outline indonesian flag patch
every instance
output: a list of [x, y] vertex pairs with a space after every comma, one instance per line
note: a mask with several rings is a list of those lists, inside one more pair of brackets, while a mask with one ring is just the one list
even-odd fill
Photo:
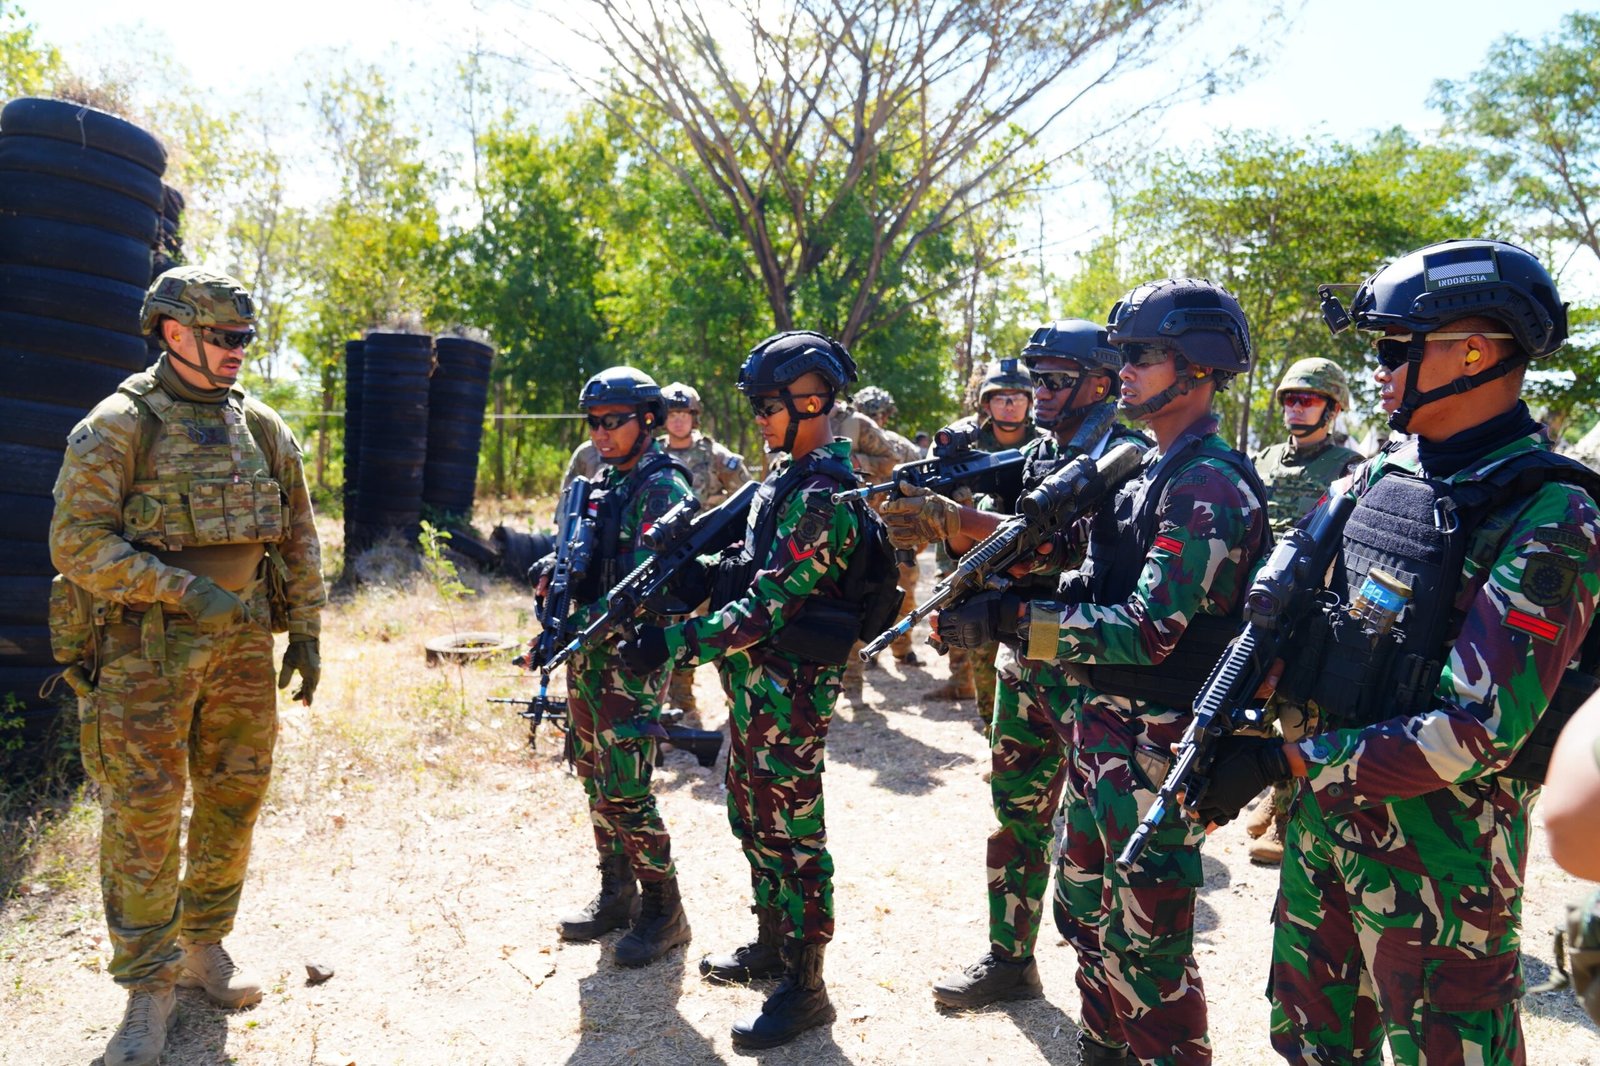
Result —
[[1505, 626], [1521, 631], [1548, 643], [1554, 643], [1559, 637], [1563, 629], [1563, 625], [1512, 607], [1508, 610], [1503, 621]]

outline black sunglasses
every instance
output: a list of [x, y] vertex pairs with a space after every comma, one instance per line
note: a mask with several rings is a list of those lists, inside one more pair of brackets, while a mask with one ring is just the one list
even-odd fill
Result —
[[1131, 365], [1142, 366], [1158, 365], [1168, 360], [1172, 355], [1172, 350], [1165, 346], [1140, 343], [1127, 343], [1118, 346], [1122, 366], [1126, 367]]
[[774, 396], [752, 396], [746, 397], [756, 418], [769, 418], [786, 408], [782, 399]]
[[600, 416], [586, 415], [585, 420], [588, 427], [592, 430], [603, 427], [608, 431], [616, 431], [629, 422], [639, 417], [638, 412], [612, 413]]
[[241, 330], [224, 330], [211, 327], [200, 327], [199, 332], [203, 340], [207, 343], [226, 350], [245, 349], [256, 339], [257, 333], [252, 327]]
[[1392, 373], [1406, 364], [1409, 358], [1410, 334], [1400, 338], [1392, 338], [1378, 337], [1374, 339], [1373, 346], [1376, 350], [1377, 359], [1381, 366]]
[[1035, 389], [1056, 392], [1064, 391], [1073, 388], [1082, 377], [1082, 373], [1075, 371], [1031, 371], [1030, 376]]

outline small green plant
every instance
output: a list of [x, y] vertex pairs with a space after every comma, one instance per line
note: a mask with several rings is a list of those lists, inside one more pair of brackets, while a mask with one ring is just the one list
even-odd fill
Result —
[[[459, 631], [457, 606], [463, 599], [475, 595], [474, 591], [462, 582], [455, 564], [445, 553], [451, 534], [425, 519], [421, 522], [419, 544], [423, 557], [423, 567], [441, 599], [445, 602], [452, 631]], [[458, 659], [455, 664], [457, 675], [460, 712], [465, 715], [466, 705], [464, 674], [464, 664]]]
[[0, 754], [9, 755], [19, 752], [24, 747], [24, 705], [14, 692], [6, 692], [0, 706]]

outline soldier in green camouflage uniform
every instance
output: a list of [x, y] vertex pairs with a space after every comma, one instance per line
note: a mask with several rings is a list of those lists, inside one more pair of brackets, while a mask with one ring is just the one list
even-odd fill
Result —
[[822, 976], [823, 950], [833, 935], [832, 858], [827, 850], [822, 787], [825, 742], [859, 619], [858, 606], [842, 599], [844, 577], [860, 535], [860, 518], [852, 506], [828, 501], [832, 490], [853, 484], [848, 441], [831, 438], [827, 413], [838, 391], [855, 378], [855, 364], [843, 346], [816, 332], [796, 331], [772, 336], [753, 349], [740, 372], [739, 387], [750, 400], [768, 450], [787, 457], [775, 464], [753, 506], [743, 547], [719, 566], [711, 614], [662, 629], [644, 628], [622, 653], [630, 668], [642, 672], [664, 664], [693, 665], [719, 660], [732, 693], [727, 781], [729, 821], [750, 865], [758, 933], [756, 939], [727, 955], [702, 959], [701, 974], [719, 981], [784, 976], [757, 1016], [734, 1024], [733, 1041], [740, 1047], [772, 1047], [835, 1017]]
[[[1268, 495], [1268, 516], [1274, 535], [1280, 537], [1311, 510], [1333, 482], [1349, 473], [1364, 457], [1360, 453], [1332, 442], [1331, 430], [1338, 413], [1350, 407], [1350, 393], [1343, 370], [1326, 358], [1307, 358], [1290, 365], [1274, 394], [1281, 407], [1289, 440], [1266, 447], [1253, 458]], [[1283, 838], [1292, 791], [1287, 786], [1273, 789], [1267, 801], [1260, 803], [1244, 827], [1255, 840], [1247, 850], [1251, 860], [1263, 865], [1277, 865], [1282, 860]]]
[[[1310, 715], [1283, 723], [1290, 739], [1223, 737], [1198, 813], [1205, 822], [1226, 823], [1265, 784], [1293, 779], [1297, 792], [1288, 828], [1268, 989], [1274, 1050], [1294, 1063], [1378, 1063], [1386, 1040], [1395, 1064], [1525, 1063], [1519, 1010], [1521, 897], [1529, 844], [1529, 815], [1545, 770], [1511, 765], [1539, 723], [1593, 619], [1600, 592], [1600, 477], [1551, 453], [1549, 438], [1519, 398], [1527, 364], [1558, 349], [1566, 337], [1566, 310], [1548, 273], [1529, 252], [1499, 241], [1469, 240], [1434, 244], [1397, 259], [1359, 286], [1348, 314], [1324, 291], [1329, 324], [1377, 333], [1377, 384], [1392, 428], [1415, 436], [1391, 446], [1357, 471], [1329, 598], [1300, 625], [1278, 693]], [[1400, 583], [1411, 587], [1410, 597], [1384, 594]]]
[[1155, 795], [1191, 716], [1189, 701], [1232, 632], [1251, 571], [1269, 542], [1263, 491], [1248, 461], [1219, 437], [1212, 407], [1215, 391], [1250, 366], [1249, 328], [1235, 299], [1222, 288], [1200, 279], [1169, 279], [1136, 287], [1111, 311], [1107, 336], [1122, 357], [1120, 412], [1146, 425], [1157, 441], [1138, 472], [1093, 517], [1084, 565], [1064, 576], [1056, 596], [1028, 601], [1012, 593], [985, 593], [937, 616], [941, 639], [969, 644], [995, 635], [1015, 642], [1025, 659], [1066, 663], [1086, 687], [1072, 727], [1067, 769], [1066, 832], [1057, 864], [1055, 917], [1078, 958], [1077, 982], [1082, 1000], [1082, 1062], [1095, 1066], [1126, 1063], [1189, 1064], [1210, 1062], [1206, 1002], [1192, 947], [1196, 894], [1201, 882], [1200, 827], [1170, 822], [1155, 834], [1140, 866], [1124, 873], [1113, 863]]
[[[157, 1062], [174, 1012], [174, 984], [199, 987], [222, 1006], [241, 1007], [260, 1001], [261, 985], [234, 964], [220, 942], [231, 931], [243, 887], [253, 827], [268, 786], [277, 725], [272, 630], [288, 630], [280, 688], [298, 671], [303, 683], [294, 696], [309, 705], [320, 674], [319, 619], [325, 600], [318, 542], [297, 443], [278, 415], [235, 384], [256, 316], [249, 294], [238, 281], [197, 267], [179, 267], [157, 277], [144, 302], [142, 324], [166, 349], [152, 369], [129, 377], [72, 430], [56, 485], [50, 540], [53, 561], [92, 625], [83, 659], [67, 670], [80, 694], [82, 758], [102, 802], [101, 883], [113, 955], [109, 972], [129, 993], [126, 1015], [105, 1054], [110, 1066]], [[180, 834], [186, 781], [194, 788], [184, 872], [180, 880]], [[65, 631], [73, 619], [57, 615], [52, 622]]]
[[[666, 453], [682, 463], [690, 473], [692, 491], [706, 509], [714, 507], [752, 478], [743, 458], [699, 430], [701, 399], [697, 390], [679, 381], [662, 387], [662, 395], [667, 407], [666, 428]], [[674, 670], [671, 675], [668, 698], [672, 706], [691, 713], [698, 710], [693, 685], [694, 670]]]
[[[650, 789], [662, 728], [658, 723], [668, 673], [662, 668], [634, 675], [621, 668], [613, 645], [575, 654], [569, 661], [567, 698], [575, 767], [587, 796], [600, 863], [601, 891], [586, 907], [561, 919], [557, 929], [564, 939], [584, 941], [629, 924], [636, 897], [635, 878], [643, 888], [631, 929], [616, 945], [616, 960], [627, 967], [647, 964], [690, 938], [668, 834]], [[601, 608], [607, 591], [648, 557], [638, 538], [644, 530], [691, 494], [686, 470], [667, 455], [652, 433], [666, 418], [660, 387], [646, 375], [628, 366], [599, 372], [586, 383], [580, 398], [594, 446], [606, 465], [596, 490], [604, 495], [594, 504], [596, 546], [588, 574], [573, 599], [588, 604], [576, 612], [575, 629], [582, 629]], [[554, 558], [538, 563], [537, 587], [543, 593]]]

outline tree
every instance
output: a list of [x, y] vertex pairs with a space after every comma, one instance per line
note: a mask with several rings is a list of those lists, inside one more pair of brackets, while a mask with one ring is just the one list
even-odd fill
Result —
[[0, 0], [0, 102], [23, 96], [38, 95], [47, 91], [57, 79], [66, 74], [66, 68], [57, 49], [36, 39], [35, 27], [26, 20], [26, 12], [14, 4]]

